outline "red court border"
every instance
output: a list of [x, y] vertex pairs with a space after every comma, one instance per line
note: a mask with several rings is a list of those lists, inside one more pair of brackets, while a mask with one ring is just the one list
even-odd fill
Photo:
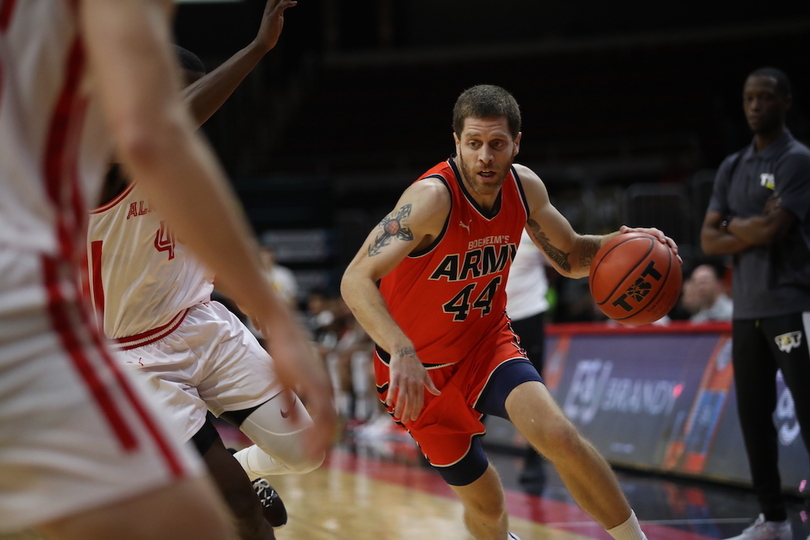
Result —
[[629, 326], [614, 322], [594, 323], [556, 323], [546, 324], [545, 333], [553, 336], [566, 334], [581, 335], [617, 335], [640, 334], [689, 334], [712, 333], [730, 333], [732, 328], [731, 321], [723, 321], [700, 323], [692, 323], [688, 321], [672, 321], [666, 324], [651, 324], [640, 326]]

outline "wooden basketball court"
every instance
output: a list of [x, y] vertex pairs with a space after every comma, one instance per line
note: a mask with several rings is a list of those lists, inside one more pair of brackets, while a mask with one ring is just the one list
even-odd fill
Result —
[[[385, 456], [361, 447], [338, 447], [333, 449], [322, 467], [308, 474], [275, 476], [268, 479], [282, 496], [289, 513], [289, 523], [275, 534], [281, 540], [472, 540], [464, 528], [461, 505], [452, 491], [433, 470], [420, 464], [415, 445], [402, 442]], [[589, 539], [612, 540], [606, 532], [569, 499], [533, 495], [514, 489], [506, 488], [506, 502], [510, 517], [510, 530], [524, 540], [566, 540]], [[642, 517], [642, 527], [649, 540], [707, 540], [724, 536], [723, 524], [739, 531], [748, 520], [748, 509], [738, 517], [721, 519], [706, 514], [695, 516], [695, 509], [685, 509], [687, 519], [645, 520], [644, 515], [653, 516], [652, 507], [672, 506], [672, 502], [649, 500], [644, 504], [631, 500]], [[0, 540], [42, 540], [30, 531], [15, 535], [0, 535]]]
[[[372, 457], [362, 457], [346, 450], [335, 449], [321, 469], [305, 475], [288, 475], [271, 478], [273, 484], [283, 497], [289, 513], [289, 523], [277, 533], [278, 539], [327, 540], [470, 540], [462, 522], [462, 508], [455, 495], [437, 474], [430, 469], [409, 463], [399, 463]], [[542, 540], [611, 539], [605, 531], [575, 505], [508, 490], [505, 497], [510, 515], [510, 530], [524, 540]], [[709, 537], [653, 523], [642, 523], [649, 540], [705, 540]]]

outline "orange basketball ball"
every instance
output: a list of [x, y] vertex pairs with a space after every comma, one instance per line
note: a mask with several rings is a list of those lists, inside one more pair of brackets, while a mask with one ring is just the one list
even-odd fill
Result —
[[636, 326], [652, 323], [667, 315], [679, 300], [682, 284], [682, 274], [679, 262], [668, 246], [649, 234], [636, 232], [618, 235], [605, 243], [597, 253], [590, 267], [589, 286], [594, 299], [602, 312], [610, 318], [624, 324]]

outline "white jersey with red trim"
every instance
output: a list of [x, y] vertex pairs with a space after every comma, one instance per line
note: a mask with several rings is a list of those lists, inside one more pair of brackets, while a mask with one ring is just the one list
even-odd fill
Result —
[[88, 233], [89, 282], [93, 306], [108, 338], [116, 339], [133, 336], [170, 324], [176, 316], [190, 307], [209, 299], [213, 290], [213, 276], [168, 229], [159, 215], [154, 212], [145, 196], [136, 184], [132, 184], [115, 199], [91, 212]]
[[55, 521], [139, 496], [201, 471], [201, 464], [164, 426], [138, 386], [104, 345], [102, 336], [89, 323], [90, 317], [79, 294], [77, 269], [85, 248], [84, 236], [90, 201], [96, 201], [111, 150], [99, 109], [95, 102], [92, 82], [85, 72], [85, 55], [77, 18], [78, 0], [0, 0], [0, 535]]
[[87, 210], [97, 198], [103, 171], [110, 154], [110, 145], [97, 101], [89, 97], [94, 83], [85, 74], [85, 52], [77, 27], [75, 2], [63, 0], [1, 0], [0, 5], [0, 246], [66, 258], [74, 258], [83, 245], [80, 239], [83, 233]]

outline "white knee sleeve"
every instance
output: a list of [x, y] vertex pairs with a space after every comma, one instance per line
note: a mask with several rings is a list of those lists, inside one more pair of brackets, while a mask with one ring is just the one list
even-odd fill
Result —
[[246, 418], [240, 428], [255, 444], [236, 453], [235, 456], [245, 470], [251, 480], [269, 475], [293, 473], [306, 473], [319, 467], [325, 456], [323, 452], [316, 455], [306, 448], [303, 439], [305, 432], [314, 425], [312, 420], [302, 403], [292, 391], [286, 390], [264, 404]]

